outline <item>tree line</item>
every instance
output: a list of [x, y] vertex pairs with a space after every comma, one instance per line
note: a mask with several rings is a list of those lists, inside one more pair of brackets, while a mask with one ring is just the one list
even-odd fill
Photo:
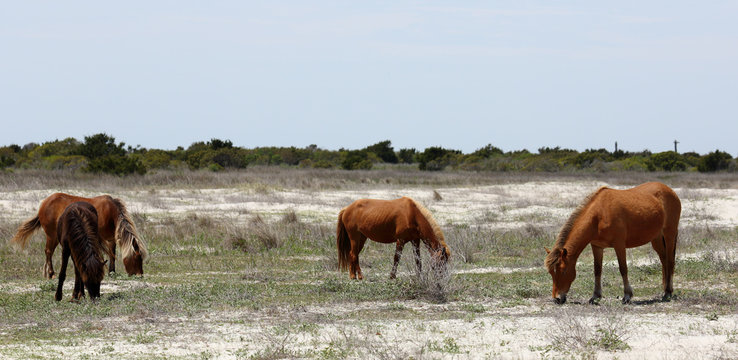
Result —
[[425, 171], [455, 170], [478, 171], [534, 171], [549, 172], [572, 171], [665, 171], [734, 172], [737, 168], [736, 159], [726, 152], [718, 150], [703, 155], [693, 152], [680, 153], [673, 151], [653, 153], [647, 150], [639, 152], [627, 152], [622, 150], [590, 149], [580, 152], [572, 149], [542, 147], [534, 154], [527, 150], [505, 151], [490, 144], [467, 154], [457, 150], [440, 147], [430, 147], [420, 151], [413, 148], [394, 149], [389, 139], [360, 149], [324, 150], [313, 144], [304, 148], [290, 147], [268, 147], [246, 148], [235, 146], [230, 140], [212, 139], [206, 142], [195, 142], [185, 149], [181, 146], [174, 150], [165, 150], [126, 146], [123, 142], [117, 143], [112, 135], [101, 133], [85, 137], [82, 141], [72, 138], [47, 142], [40, 144], [12, 145], [0, 147], [0, 169], [60, 169], [96, 173], [107, 173], [119, 175], [144, 174], [148, 171], [163, 169], [207, 169], [213, 171], [228, 169], [241, 169], [254, 165], [283, 166], [306, 168], [331, 168], [351, 170], [369, 169], [382, 164], [412, 164]]

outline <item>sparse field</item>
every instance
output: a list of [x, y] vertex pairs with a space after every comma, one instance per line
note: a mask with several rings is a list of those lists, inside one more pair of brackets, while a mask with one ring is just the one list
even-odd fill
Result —
[[[107, 358], [178, 359], [375, 358], [379, 359], [502, 358], [628, 358], [689, 359], [738, 358], [738, 178], [727, 175], [673, 174], [534, 174], [426, 173], [400, 168], [361, 172], [257, 168], [242, 172], [213, 173], [209, 172], [162, 173], [130, 178], [102, 177], [32, 171], [0, 174], [0, 333], [0, 358]], [[622, 285], [613, 250], [606, 250], [603, 280], [604, 299], [598, 306], [586, 305], [593, 287], [591, 252], [583, 252], [567, 305], [559, 306], [551, 303], [551, 277], [543, 268], [544, 246], [552, 246], [559, 227], [583, 198], [601, 185], [624, 188], [655, 179], [674, 187], [683, 205], [673, 301], [660, 303], [661, 267], [650, 246], [629, 250], [629, 276], [635, 292], [634, 304], [621, 306]], [[56, 281], [42, 279], [43, 234], [37, 233], [25, 251], [7, 244], [21, 221], [34, 215], [41, 200], [57, 190], [88, 196], [107, 193], [125, 200], [150, 251], [143, 278], [130, 278], [120, 273], [104, 279], [100, 302], [69, 303], [73, 280], [67, 279], [63, 302], [52, 300]], [[450, 276], [437, 282], [426, 273], [416, 277], [410, 247], [406, 247], [397, 280], [388, 280], [395, 247], [369, 242], [360, 256], [365, 281], [349, 281], [347, 273], [338, 271], [335, 244], [335, 220], [339, 210], [359, 197], [392, 198], [408, 195], [425, 204], [440, 222], [453, 252]], [[58, 250], [53, 263], [59, 270]]]

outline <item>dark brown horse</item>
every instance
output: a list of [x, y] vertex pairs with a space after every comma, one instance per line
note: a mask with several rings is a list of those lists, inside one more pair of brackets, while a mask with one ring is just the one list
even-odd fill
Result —
[[135, 226], [129, 215], [123, 202], [119, 199], [106, 195], [99, 196], [92, 198], [86, 198], [60, 193], [55, 193], [47, 198], [42, 202], [36, 217], [30, 219], [20, 226], [12, 241], [25, 248], [29, 238], [38, 228], [42, 227], [46, 235], [46, 261], [44, 267], [44, 275], [49, 279], [53, 277], [54, 273], [52, 262], [52, 256], [58, 244], [57, 235], [57, 221], [66, 207], [75, 202], [87, 202], [94, 206], [98, 214], [98, 226], [101, 239], [111, 251], [109, 270], [112, 274], [115, 270], [115, 255], [116, 243], [121, 249], [121, 254], [126, 271], [130, 275], [143, 275], [143, 261], [147, 255], [146, 245], [137, 233]]
[[552, 295], [557, 303], [564, 303], [570, 287], [576, 276], [576, 263], [580, 253], [591, 243], [594, 259], [595, 288], [590, 303], [598, 301], [601, 297], [601, 281], [603, 249], [611, 247], [615, 249], [624, 288], [623, 303], [628, 303], [634, 294], [628, 280], [626, 258], [626, 248], [638, 247], [650, 242], [652, 247], [658, 254], [662, 264], [662, 282], [664, 291], [663, 300], [669, 300], [673, 291], [673, 279], [678, 228], [681, 210], [681, 202], [673, 190], [664, 184], [656, 182], [649, 182], [628, 190], [618, 190], [602, 187], [587, 197], [584, 201], [574, 212], [563, 227], [552, 250], [545, 249], [548, 253], [544, 263], [553, 279]]
[[382, 243], [396, 243], [396, 251], [390, 278], [395, 278], [402, 250], [406, 242], [412, 242], [414, 246], [418, 271], [420, 271], [419, 242], [423, 240], [431, 253], [432, 265], [438, 264], [444, 267], [450, 256], [450, 252], [445, 242], [443, 233], [429, 211], [419, 203], [407, 197], [391, 200], [359, 199], [339, 212], [337, 227], [337, 242], [339, 266], [342, 270], [349, 269], [351, 279], [363, 279], [359, 263], [359, 254], [363, 247], [367, 238]]
[[97, 212], [91, 204], [84, 202], [74, 202], [65, 208], [58, 220], [57, 227], [57, 240], [62, 248], [62, 259], [57, 288], [55, 295], [55, 300], [60, 301], [62, 297], [63, 284], [65, 280], [68, 260], [71, 255], [75, 272], [75, 282], [72, 301], [77, 301], [84, 296], [84, 288], [86, 287], [92, 300], [100, 297], [100, 285], [104, 275], [105, 262], [103, 258], [103, 254], [107, 248], [101, 242], [98, 230], [98, 219]]

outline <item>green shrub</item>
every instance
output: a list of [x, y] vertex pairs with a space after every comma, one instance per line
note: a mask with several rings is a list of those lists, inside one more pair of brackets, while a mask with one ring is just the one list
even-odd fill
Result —
[[389, 163], [398, 163], [399, 160], [395, 153], [390, 141], [386, 140], [367, 147], [364, 149], [368, 152], [374, 153], [378, 157], [384, 162]]
[[732, 158], [730, 154], [716, 150], [701, 158], [697, 166], [699, 172], [714, 172], [728, 169]]
[[348, 170], [354, 170], [365, 169], [367, 170], [372, 168], [372, 163], [369, 159], [369, 156], [367, 152], [363, 150], [354, 150], [352, 151], [347, 151], [344, 159], [341, 163], [341, 168]]
[[683, 161], [682, 157], [677, 153], [672, 151], [668, 151], [651, 155], [650, 159], [647, 162], [648, 169], [652, 171], [658, 170], [669, 171], [684, 171], [688, 167], [687, 163]]

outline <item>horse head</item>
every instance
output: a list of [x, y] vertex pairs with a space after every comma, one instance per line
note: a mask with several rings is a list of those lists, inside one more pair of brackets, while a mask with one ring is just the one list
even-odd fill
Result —
[[557, 304], [562, 304], [566, 302], [566, 297], [572, 283], [576, 276], [576, 263], [569, 258], [568, 251], [564, 248], [555, 248], [552, 250], [546, 249], [548, 254], [546, 258], [546, 266], [549, 273], [551, 274], [553, 282], [552, 293], [552, 297]]
[[84, 282], [84, 283], [89, 293], [91, 299], [94, 300], [100, 297], [100, 293], [101, 281], [91, 278]]
[[450, 251], [447, 246], [444, 244], [439, 246], [432, 252], [431, 259], [431, 266], [434, 271], [439, 272], [445, 272], [446, 270], [447, 264], [451, 256]]
[[123, 257], [123, 261], [125, 269], [129, 276], [135, 276], [133, 275], [143, 276], [143, 255], [138, 245], [137, 241], [133, 240], [131, 246], [132, 244], [132, 251], [129, 251], [127, 255]]

